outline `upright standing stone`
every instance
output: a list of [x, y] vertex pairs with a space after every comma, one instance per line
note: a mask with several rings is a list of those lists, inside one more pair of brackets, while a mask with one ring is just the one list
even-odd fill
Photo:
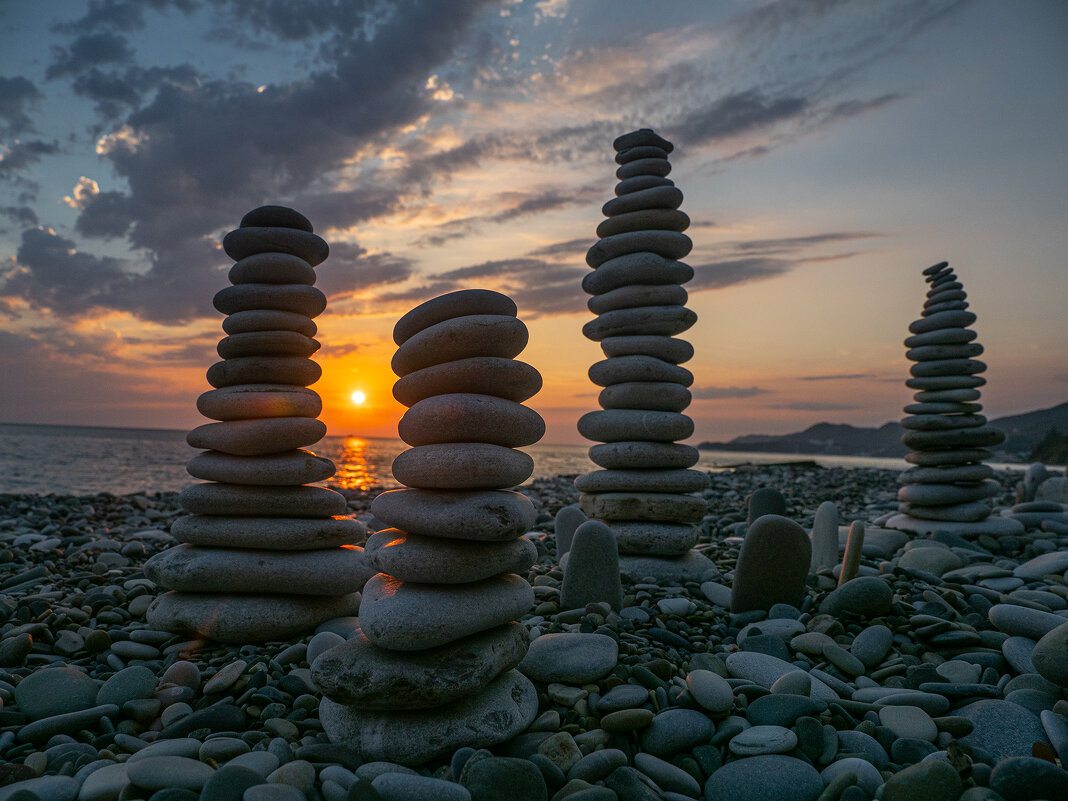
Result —
[[831, 569], [838, 563], [839, 523], [838, 509], [832, 501], [825, 501], [818, 507], [815, 517], [811, 535], [812, 551], [810, 570], [815, 572], [821, 569]]
[[776, 489], [768, 487], [763, 487], [754, 491], [749, 498], [748, 505], [747, 527], [752, 525], [756, 520], [765, 515], [771, 514], [781, 516], [787, 516], [786, 501], [782, 494]]
[[921, 317], [908, 327], [912, 335], [905, 340], [907, 358], [913, 362], [906, 385], [916, 391], [913, 404], [905, 406], [903, 443], [913, 451], [904, 458], [914, 466], [901, 474], [902, 485], [898, 493], [900, 513], [887, 520], [886, 526], [920, 534], [944, 531], [966, 535], [1020, 533], [1023, 527], [1011, 519], [989, 517], [992, 508], [986, 501], [1001, 490], [991, 468], [981, 462], [991, 455], [989, 448], [1004, 441], [1004, 433], [988, 425], [978, 402], [986, 364], [976, 358], [984, 351], [976, 341], [976, 333], [966, 327], [976, 322], [976, 315], [968, 310], [964, 288], [945, 261], [923, 270], [930, 287]]
[[693, 421], [683, 413], [691, 401], [692, 372], [679, 365], [693, 357], [693, 346], [675, 337], [693, 326], [697, 315], [685, 306], [688, 296], [682, 285], [693, 277], [693, 269], [679, 260], [690, 252], [693, 242], [683, 233], [690, 220], [679, 208], [684, 197], [669, 178], [672, 145], [651, 130], [641, 129], [615, 139], [618, 184], [615, 197], [602, 207], [606, 218], [596, 229], [600, 240], [588, 251], [586, 261], [593, 270], [583, 281], [583, 289], [592, 296], [587, 307], [598, 316], [583, 327], [583, 334], [600, 344], [607, 358], [589, 368], [590, 379], [603, 388], [598, 399], [602, 410], [588, 413], [578, 421], [579, 433], [600, 444], [590, 447], [590, 459], [603, 469], [576, 478], [582, 510], [591, 518], [609, 522], [618, 539], [622, 574], [635, 578], [651, 575], [674, 580], [701, 580], [715, 573], [712, 563], [693, 550], [707, 505], [701, 493], [710, 485], [707, 474], [690, 468], [698, 462], [698, 450], [678, 442], [693, 435]]
[[533, 505], [525, 495], [510, 490], [533, 474], [533, 460], [517, 448], [538, 442], [545, 430], [540, 415], [520, 403], [541, 389], [540, 374], [515, 358], [527, 344], [527, 331], [509, 297], [487, 290], [463, 290], [436, 298], [411, 310], [395, 325], [394, 396], [409, 408], [398, 425], [399, 436], [412, 447], [393, 462], [393, 476], [407, 488], [382, 493], [370, 505], [373, 515], [393, 527], [375, 533], [367, 542], [366, 556], [379, 573], [365, 585], [357, 636], [321, 655], [312, 665], [312, 677], [324, 695], [319, 716], [330, 740], [354, 748], [366, 761], [385, 760], [412, 766], [451, 752], [461, 746], [483, 747], [506, 741], [527, 727], [538, 711], [537, 693], [529, 680], [513, 669], [522, 659], [529, 643], [523, 626], [513, 621], [532, 607], [535, 595], [523, 575], [538, 556], [534, 544], [522, 536], [536, 518]]
[[236, 261], [228, 274], [232, 285], [215, 294], [214, 306], [226, 316], [218, 351], [223, 360], [208, 369], [207, 378], [214, 389], [199, 396], [197, 409], [212, 421], [189, 432], [188, 444], [205, 450], [188, 463], [188, 473], [207, 482], [187, 488], [178, 498], [188, 516], [175, 521], [170, 533], [183, 544], [156, 555], [145, 563], [145, 575], [171, 591], [155, 599], [146, 618], [156, 628], [239, 643], [278, 639], [308, 631], [329, 618], [355, 614], [359, 604], [358, 592], [373, 572], [364, 564], [362, 524], [346, 516], [346, 499], [335, 491], [312, 485], [335, 474], [334, 463], [303, 449], [323, 438], [327, 427], [317, 419], [321, 398], [307, 386], [318, 380], [322, 369], [309, 358], [319, 347], [313, 318], [324, 310], [327, 298], [316, 288], [314, 267], [326, 259], [329, 247], [303, 215], [285, 207], [265, 206], [249, 212], [223, 242], [224, 251]]
[[554, 532], [556, 541], [557, 561], [561, 560], [570, 551], [575, 531], [588, 520], [578, 504], [571, 504], [560, 509], [555, 516], [554, 525]]
[[622, 605], [622, 591], [620, 579], [616, 538], [612, 530], [602, 522], [593, 520], [583, 523], [575, 532], [566, 567], [560, 595], [561, 608], [566, 610], [583, 607], [590, 603], [605, 602], [618, 611]]
[[796, 522], [778, 515], [766, 515], [757, 519], [747, 531], [738, 556], [731, 593], [731, 613], [760, 609], [767, 610], [778, 602], [799, 607], [803, 599], [812, 550], [808, 536]]

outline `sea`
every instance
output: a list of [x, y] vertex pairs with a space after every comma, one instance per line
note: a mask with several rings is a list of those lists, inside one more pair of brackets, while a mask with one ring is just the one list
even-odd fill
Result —
[[[185, 444], [185, 431], [168, 430], [0, 423], [0, 493], [80, 496], [107, 493], [115, 495], [178, 491], [196, 482], [185, 470], [185, 463], [199, 451]], [[389, 469], [394, 458], [408, 446], [398, 439], [349, 436], [327, 436], [313, 447], [314, 452], [335, 462], [337, 474], [324, 484], [338, 489], [359, 490], [396, 486]], [[903, 459], [702, 450], [697, 469], [712, 471], [732, 469], [737, 466], [813, 462], [825, 467], [873, 468], [903, 470], [909, 466]], [[534, 478], [580, 474], [597, 468], [588, 458], [586, 444], [539, 444], [523, 449], [532, 456], [535, 466]], [[1024, 470], [1025, 464], [991, 464], [998, 469]]]

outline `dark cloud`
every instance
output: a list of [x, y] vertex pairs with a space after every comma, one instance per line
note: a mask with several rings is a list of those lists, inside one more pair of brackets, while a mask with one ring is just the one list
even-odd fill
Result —
[[765, 255], [788, 253], [803, 249], [814, 245], [818, 245], [842, 242], [850, 242], [862, 239], [885, 236], [884, 234], [869, 232], [833, 232], [827, 233], [798, 237], [749, 240], [737, 242], [725, 243], [721, 246], [731, 248], [739, 252], [759, 252]]
[[863, 379], [868, 379], [875, 376], [869, 373], [854, 373], [852, 374], [837, 374], [802, 376], [799, 380], [808, 381], [848, 380]]
[[854, 410], [860, 408], [859, 406], [847, 404], [842, 404], [830, 402], [817, 402], [799, 401], [784, 404], [768, 405], [764, 408], [783, 410], [798, 411], [839, 411]]
[[129, 32], [141, 29], [145, 26], [144, 13], [147, 8], [160, 12], [172, 7], [187, 14], [199, 7], [197, 0], [89, 0], [87, 10], [84, 16], [72, 22], [58, 24], [53, 27], [55, 31], [63, 33], [88, 33], [102, 29]]
[[133, 56], [133, 52], [122, 35], [109, 32], [100, 32], [81, 35], [74, 39], [68, 48], [54, 47], [54, 61], [47, 69], [46, 77], [50, 79], [79, 74], [88, 69], [107, 64], [120, 64], [129, 62]]
[[139, 106], [148, 93], [157, 89], [164, 82], [187, 88], [194, 88], [199, 79], [195, 68], [187, 64], [165, 68], [158, 67], [146, 68], [131, 66], [121, 71], [106, 72], [94, 67], [76, 77], [72, 84], [74, 92], [93, 101], [98, 115], [105, 120], [115, 120], [124, 113]]
[[61, 151], [57, 141], [31, 140], [29, 141], [16, 141], [7, 147], [7, 152], [0, 154], [0, 179], [13, 177], [27, 167], [36, 163], [46, 156], [53, 155]]
[[319, 35], [329, 34], [345, 38], [363, 34], [381, 24], [389, 15], [390, 5], [379, 0], [302, 0], [298, 4], [288, 0], [225, 0], [217, 5], [226, 7], [243, 32], [265, 34], [278, 39], [296, 41]]
[[691, 393], [695, 400], [711, 400], [745, 398], [771, 393], [771, 390], [755, 386], [745, 387], [730, 386], [724, 387], [710, 386], [692, 388]]
[[88, 198], [75, 224], [76, 230], [83, 235], [104, 238], [124, 237], [131, 224], [132, 210], [130, 206], [130, 198], [121, 192], [108, 191], [95, 194]]
[[593, 237], [562, 241], [538, 248], [529, 252], [529, 256], [552, 258], [570, 256], [583, 256], [597, 240]]
[[316, 268], [317, 276], [316, 286], [330, 298], [354, 294], [375, 287], [400, 283], [409, 279], [413, 273], [413, 264], [409, 259], [386, 253], [368, 255], [362, 247], [346, 243], [332, 245], [329, 259]]
[[42, 95], [33, 82], [22, 76], [6, 77], [0, 75], [0, 121], [4, 122], [0, 130], [0, 135], [13, 136], [32, 128], [32, 121], [27, 112], [28, 108], [41, 99]]
[[35, 226], [38, 224], [38, 218], [34, 209], [27, 205], [19, 205], [17, 206], [8, 206], [0, 207], [0, 215], [6, 217], [22, 227]]
[[696, 291], [720, 289], [753, 281], [769, 279], [789, 272], [797, 265], [796, 261], [775, 258], [756, 257], [708, 262], [694, 266], [695, 276], [687, 286], [688, 291]]
[[809, 102], [806, 98], [788, 96], [772, 99], [766, 97], [759, 90], [752, 89], [732, 94], [717, 99], [705, 107], [689, 112], [683, 117], [665, 126], [670, 133], [669, 137], [678, 144], [697, 146], [762, 129], [799, 116], [808, 108]]

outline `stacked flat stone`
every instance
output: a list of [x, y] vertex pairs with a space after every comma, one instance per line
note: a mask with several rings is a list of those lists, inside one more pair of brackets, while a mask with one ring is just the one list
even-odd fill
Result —
[[593, 271], [583, 279], [583, 289], [592, 296], [587, 307], [598, 316], [583, 327], [583, 334], [600, 344], [607, 358], [589, 368], [590, 380], [603, 388], [598, 399], [602, 409], [582, 416], [577, 426], [583, 437], [601, 443], [590, 448], [590, 459], [601, 468], [576, 479], [583, 513], [608, 523], [617, 536], [623, 574], [707, 577], [712, 563], [692, 550], [708, 505], [700, 493], [709, 486], [708, 474], [690, 469], [700, 457], [696, 448], [678, 442], [693, 435], [693, 421], [683, 413], [691, 401], [692, 373], [680, 365], [694, 355], [691, 343], [675, 338], [696, 323], [696, 314], [685, 306], [688, 296], [682, 285], [693, 277], [693, 268], [678, 260], [690, 253], [692, 242], [684, 233], [690, 218], [679, 209], [684, 195], [669, 178], [672, 144], [651, 130], [643, 128], [615, 139], [618, 184], [613, 198], [601, 209], [607, 218], [596, 228], [599, 239], [585, 257]]
[[426, 302], [399, 319], [393, 333], [398, 349], [391, 364], [398, 377], [393, 394], [408, 410], [399, 422], [398, 435], [411, 447], [393, 461], [393, 476], [407, 488], [381, 493], [370, 506], [375, 517], [393, 527], [375, 533], [367, 542], [367, 558], [379, 572], [364, 588], [359, 631], [344, 644], [322, 655], [312, 665], [313, 679], [324, 694], [319, 716], [330, 739], [356, 749], [365, 760], [385, 760], [413, 766], [464, 746], [482, 747], [505, 741], [525, 729], [537, 714], [537, 693], [530, 681], [515, 669], [527, 651], [528, 637], [524, 626], [514, 621], [534, 604], [533, 590], [523, 577], [538, 555], [533, 543], [522, 536], [535, 521], [535, 508], [526, 496], [511, 490], [533, 474], [533, 460], [517, 448], [535, 443], [545, 433], [541, 416], [521, 403], [541, 389], [541, 377], [533, 367], [514, 359], [526, 346], [528, 333], [509, 297], [487, 290], [462, 290]]
[[992, 479], [994, 470], [981, 462], [991, 455], [989, 448], [1004, 441], [1004, 433], [988, 425], [978, 402], [986, 364], [975, 358], [984, 351], [970, 328], [977, 316], [969, 311], [964, 288], [945, 261], [924, 270], [925, 280], [930, 286], [920, 319], [908, 326], [912, 335], [905, 340], [907, 358], [914, 362], [906, 386], [917, 390], [901, 424], [907, 430], [901, 441], [913, 451], [904, 458], [914, 466], [901, 474], [899, 514], [888, 520], [887, 527], [924, 534], [942, 530], [966, 535], [1016, 533], [1023, 529], [1017, 522], [1003, 518], [990, 518], [991, 508], [987, 500], [1000, 492], [1000, 485]]
[[327, 427], [316, 418], [322, 408], [319, 395], [307, 387], [320, 378], [321, 368], [309, 358], [318, 348], [314, 318], [324, 310], [327, 298], [315, 287], [315, 266], [327, 259], [328, 246], [304, 216], [287, 207], [265, 206], [249, 212], [223, 242], [224, 251], [236, 261], [229, 272], [230, 285], [216, 294], [213, 305], [226, 316], [217, 350], [222, 359], [207, 370], [211, 390], [198, 397], [197, 410], [214, 421], [190, 431], [186, 442], [204, 450], [188, 463], [188, 473], [207, 482], [187, 488], [178, 498], [187, 516], [176, 520], [170, 533], [182, 544], [154, 556], [145, 565], [146, 576], [171, 591], [157, 598], [148, 611], [148, 622], [157, 628], [241, 643], [283, 638], [308, 631], [328, 619], [357, 613], [362, 583], [375, 572], [366, 568], [359, 543], [366, 533], [361, 523], [345, 517], [347, 500], [339, 493], [309, 484], [332, 477], [335, 464], [304, 449], [323, 438]]

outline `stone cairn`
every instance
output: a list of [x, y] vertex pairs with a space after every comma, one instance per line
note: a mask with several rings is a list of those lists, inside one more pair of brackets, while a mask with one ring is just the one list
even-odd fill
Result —
[[607, 358], [591, 366], [589, 373], [592, 382], [604, 388], [598, 397], [602, 410], [588, 413], [579, 420], [578, 429], [585, 438], [601, 443], [590, 448], [590, 459], [601, 468], [576, 479], [583, 513], [608, 523], [617, 536], [622, 574], [637, 579], [646, 576], [702, 579], [715, 572], [711, 562], [692, 549], [698, 538], [698, 524], [708, 507], [700, 493], [709, 486], [708, 474], [690, 469], [700, 458], [696, 448], [677, 442], [693, 435], [693, 421], [683, 413], [691, 401], [692, 372], [679, 365], [693, 357], [692, 344], [674, 337], [695, 324], [697, 315], [685, 306], [688, 296], [682, 285], [693, 277], [693, 268], [677, 260], [689, 254], [693, 242], [683, 233], [690, 220], [679, 208], [684, 195], [669, 178], [672, 144], [647, 128], [626, 134], [615, 139], [618, 184], [615, 197], [602, 207], [607, 219], [596, 228], [600, 240], [588, 251], [586, 261], [592, 269], [581, 285], [591, 297], [587, 307], [598, 316], [583, 327], [583, 334], [599, 343]]
[[900, 422], [906, 431], [901, 441], [913, 451], [904, 458], [914, 466], [901, 474], [899, 514], [890, 518], [885, 526], [920, 534], [944, 531], [965, 535], [1017, 533], [1023, 529], [1018, 523], [1002, 518], [988, 519], [992, 509], [985, 500], [1000, 492], [1000, 485], [992, 479], [994, 470], [981, 462], [991, 455], [988, 448], [1004, 441], [1004, 433], [988, 425], [978, 402], [986, 364], [976, 359], [983, 351], [974, 331], [966, 328], [978, 319], [969, 311], [963, 287], [945, 261], [923, 270], [930, 287], [921, 317], [908, 327], [912, 335], [905, 340], [907, 358], [914, 362], [906, 385], [915, 390], [914, 403], [903, 407], [908, 416]]
[[534, 544], [522, 536], [535, 521], [535, 507], [525, 495], [509, 490], [531, 477], [534, 460], [516, 448], [537, 442], [545, 431], [541, 417], [521, 403], [541, 390], [541, 377], [533, 367], [513, 359], [526, 347], [528, 333], [509, 297], [487, 290], [462, 290], [427, 301], [401, 318], [395, 326], [394, 397], [409, 408], [398, 425], [399, 436], [412, 447], [398, 456], [391, 467], [396, 480], [407, 488], [381, 493], [370, 506], [375, 517], [393, 527], [374, 533], [365, 546], [368, 560], [379, 573], [366, 583], [360, 614], [360, 629], [351, 639], [314, 660], [312, 677], [324, 695], [319, 716], [331, 740], [354, 748], [363, 758], [415, 765], [465, 746], [482, 747], [508, 740], [528, 726], [538, 711], [537, 693], [530, 681], [516, 670], [529, 645], [525, 626], [514, 621], [533, 605], [534, 593], [523, 576], [538, 556]]
[[157, 598], [148, 611], [148, 623], [157, 628], [237, 643], [282, 639], [311, 629], [328, 619], [357, 613], [361, 585], [373, 572], [364, 566], [363, 549], [353, 544], [362, 540], [366, 532], [361, 523], [345, 517], [347, 502], [339, 492], [307, 484], [327, 479], [335, 473], [335, 464], [304, 449], [325, 436], [319, 395], [307, 387], [321, 376], [321, 367], [309, 358], [319, 347], [313, 318], [325, 310], [326, 298], [315, 286], [315, 267], [327, 258], [328, 246], [304, 216], [287, 207], [267, 206], [249, 212], [223, 242], [224, 251], [236, 261], [229, 272], [230, 285], [216, 294], [213, 305], [226, 316], [217, 350], [222, 359], [206, 371], [212, 389], [198, 397], [197, 410], [214, 421], [196, 428], [186, 436], [190, 446], [207, 449], [188, 462], [188, 473], [207, 482], [183, 490], [178, 499], [188, 515], [175, 521], [170, 532], [182, 544], [154, 556], [145, 565], [146, 576], [171, 591]]

